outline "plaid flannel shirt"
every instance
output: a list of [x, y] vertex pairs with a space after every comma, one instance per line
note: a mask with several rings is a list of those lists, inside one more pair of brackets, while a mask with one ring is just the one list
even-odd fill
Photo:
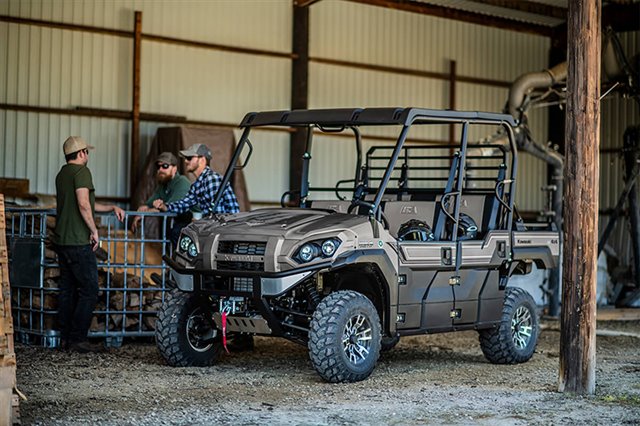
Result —
[[230, 185], [228, 183], [218, 205], [214, 211], [212, 207], [215, 196], [222, 183], [222, 177], [207, 166], [202, 173], [191, 186], [186, 196], [181, 200], [166, 205], [168, 211], [178, 213], [183, 213], [188, 211], [193, 207], [197, 205], [204, 216], [212, 213], [235, 213], [239, 212], [239, 205], [236, 197]]

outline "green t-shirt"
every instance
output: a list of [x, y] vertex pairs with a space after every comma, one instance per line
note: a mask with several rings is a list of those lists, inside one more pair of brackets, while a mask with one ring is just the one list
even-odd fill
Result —
[[147, 207], [153, 207], [153, 200], [162, 199], [165, 204], [180, 200], [188, 193], [191, 183], [185, 176], [176, 173], [173, 179], [165, 185], [158, 185], [150, 198], [146, 202]]
[[85, 166], [74, 164], [65, 164], [61, 169], [56, 178], [56, 188], [57, 212], [56, 225], [54, 233], [54, 242], [59, 245], [85, 245], [90, 243], [90, 231], [83, 219], [80, 212], [75, 191], [79, 188], [88, 188], [92, 214], [95, 214], [95, 191], [90, 170]]

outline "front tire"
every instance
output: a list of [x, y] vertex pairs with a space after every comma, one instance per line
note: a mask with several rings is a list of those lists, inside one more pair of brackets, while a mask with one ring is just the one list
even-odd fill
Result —
[[207, 297], [191, 293], [187, 293], [174, 288], [167, 296], [158, 314], [156, 325], [156, 344], [161, 354], [169, 365], [178, 367], [195, 366], [210, 366], [214, 364], [222, 351], [221, 336], [212, 319], [213, 310], [212, 305]]
[[491, 363], [500, 364], [513, 364], [526, 362], [532, 357], [536, 347], [539, 333], [539, 322], [535, 302], [530, 294], [522, 288], [506, 288], [501, 322], [498, 327], [479, 331], [480, 346], [484, 355]]
[[332, 383], [347, 382], [355, 382], [363, 380], [371, 374], [378, 360], [381, 346], [380, 320], [377, 312], [371, 301], [363, 295], [354, 291], [338, 291], [324, 298], [319, 304], [314, 313], [310, 324], [309, 339], [308, 345], [311, 361], [319, 375], [325, 380]]

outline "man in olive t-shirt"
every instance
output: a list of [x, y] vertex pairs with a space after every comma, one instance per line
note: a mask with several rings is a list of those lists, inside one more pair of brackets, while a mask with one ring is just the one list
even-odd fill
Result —
[[87, 336], [98, 295], [98, 285], [97, 264], [94, 252], [99, 246], [99, 237], [93, 216], [95, 212], [114, 212], [121, 222], [124, 218], [124, 210], [114, 205], [107, 205], [96, 203], [91, 173], [87, 166], [90, 147], [81, 137], [71, 136], [65, 141], [63, 146], [66, 162], [56, 177], [56, 188], [57, 208], [56, 225], [53, 238], [60, 266], [60, 292], [58, 298], [58, 316], [63, 349], [70, 349], [80, 352], [96, 351], [100, 349], [88, 343]]

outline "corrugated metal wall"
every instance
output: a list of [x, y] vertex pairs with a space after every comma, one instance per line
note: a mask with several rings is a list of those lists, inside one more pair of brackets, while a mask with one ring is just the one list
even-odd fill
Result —
[[[310, 18], [310, 55], [312, 59], [310, 68], [309, 97], [310, 107], [385, 106], [417, 106], [431, 108], [449, 108], [449, 82], [445, 80], [333, 65], [312, 61], [316, 57], [442, 73], [448, 73], [451, 59], [456, 61], [456, 74], [496, 80], [511, 81], [524, 73], [547, 68], [549, 41], [546, 37], [528, 35], [410, 13], [346, 2], [320, 2], [313, 6]], [[457, 82], [455, 105], [458, 110], [502, 111], [507, 98], [508, 88]], [[526, 154], [521, 156], [519, 176], [520, 184], [517, 202], [522, 210], [541, 210], [546, 200], [539, 188], [545, 183], [546, 165]], [[329, 176], [345, 175], [340, 169], [346, 161], [352, 167], [353, 161], [342, 155], [340, 161], [327, 161], [323, 167], [313, 166], [326, 171], [324, 185], [330, 185]], [[534, 132], [546, 141], [547, 116], [545, 111], [535, 111], [530, 121]], [[445, 141], [449, 138], [444, 127], [433, 131], [425, 130], [416, 136]], [[469, 136], [478, 139], [488, 135], [476, 131]]]
[[[132, 93], [132, 39], [123, 37], [0, 22], [0, 103], [60, 108], [87, 107], [130, 110]], [[185, 116], [192, 120], [238, 123], [249, 109], [285, 109], [290, 106], [290, 59], [234, 53], [142, 40], [141, 111]], [[77, 0], [0, 0], [0, 14], [18, 17], [132, 31], [135, 10], [142, 11], [143, 33], [286, 53], [290, 51], [291, 4], [287, 1], [262, 2], [217, 1], [213, 2]], [[128, 195], [130, 124], [122, 120], [32, 113], [0, 110], [0, 176], [29, 178], [32, 192], [55, 193], [54, 177], [64, 160], [60, 146], [69, 134], [82, 134], [97, 149], [89, 165], [93, 172], [97, 195], [123, 197]], [[278, 165], [284, 174], [267, 183], [249, 171], [249, 193], [256, 199], [278, 199], [288, 179], [283, 175], [288, 172], [287, 134], [266, 136], [270, 147], [255, 147], [266, 165]], [[166, 124], [142, 122], [141, 127], [141, 145], [145, 153], [158, 127]]]
[[[310, 7], [310, 56], [447, 74], [450, 60], [456, 60], [458, 75], [510, 81], [524, 73], [546, 68], [549, 45], [547, 38], [348, 2], [322, 1]], [[126, 110], [131, 108], [132, 41], [128, 38], [0, 22], [0, 102], [64, 108], [83, 106]], [[184, 116], [188, 119], [237, 123], [248, 110], [284, 109], [290, 106], [290, 59], [210, 50], [145, 40], [142, 44], [142, 66], [141, 111]], [[132, 31], [135, 10], [143, 11], [143, 33], [287, 53], [291, 51], [291, 1], [188, 1], [168, 0], [160, 2], [124, 0], [0, 0], [0, 14]], [[0, 176], [30, 178], [32, 192], [54, 193], [53, 178], [63, 161], [59, 146], [70, 133], [82, 134], [98, 148], [91, 164], [100, 196], [128, 196], [130, 123], [122, 120], [41, 114], [0, 110]], [[372, 106], [392, 105], [448, 108], [449, 82], [444, 80], [326, 64], [313, 60], [310, 64], [309, 107]], [[288, 134], [262, 131], [254, 136], [255, 156], [246, 172], [252, 200], [277, 201], [288, 183]], [[522, 210], [540, 210], [546, 201], [539, 189], [545, 182], [546, 166], [528, 155], [521, 155], [518, 202]], [[330, 162], [313, 164], [312, 176], [321, 180], [328, 176], [350, 178], [354, 161], [353, 146], [342, 139], [322, 138], [315, 147], [332, 155]], [[458, 82], [455, 103], [457, 109], [502, 110], [507, 97], [507, 88]], [[638, 111], [625, 100], [607, 99], [603, 103], [603, 146], [619, 146], [624, 127], [638, 117]], [[612, 189], [602, 194], [602, 208], [613, 206], [622, 184], [619, 159], [603, 155], [602, 187]], [[533, 110], [529, 120], [537, 140], [546, 141], [547, 110]], [[157, 128], [167, 124], [143, 122], [141, 126], [142, 149], [146, 151]], [[639, 51], [637, 34], [623, 34], [623, 43], [629, 52]], [[441, 129], [434, 132], [424, 131], [416, 136], [446, 141], [448, 134]], [[374, 142], [365, 139], [365, 148]]]

